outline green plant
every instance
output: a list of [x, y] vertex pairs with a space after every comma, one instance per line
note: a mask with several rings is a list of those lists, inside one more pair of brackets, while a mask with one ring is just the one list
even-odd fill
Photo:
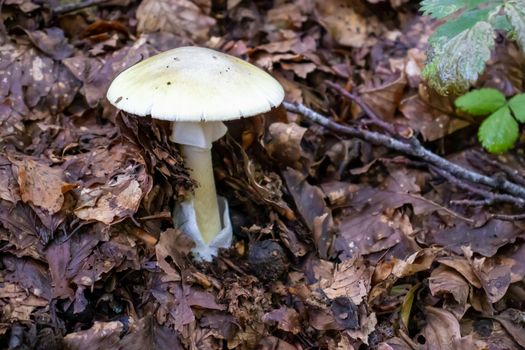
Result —
[[429, 39], [429, 48], [427, 61], [422, 76], [428, 81], [429, 85], [442, 94], [446, 94], [450, 92], [463, 93], [476, 81], [485, 68], [486, 61], [490, 58], [495, 42], [496, 31], [503, 31], [509, 38], [517, 41], [524, 53], [525, 51], [525, 0], [422, 0], [421, 7], [423, 14], [439, 20], [446, 20], [434, 33]]
[[504, 95], [498, 90], [491, 88], [485, 88], [471, 91], [455, 100], [455, 104], [458, 109], [475, 117], [482, 117], [489, 116], [482, 123], [478, 131], [478, 139], [485, 149], [492, 153], [502, 153], [513, 147], [519, 135], [519, 129], [518, 122], [525, 123], [525, 93], [518, 94], [507, 101]]

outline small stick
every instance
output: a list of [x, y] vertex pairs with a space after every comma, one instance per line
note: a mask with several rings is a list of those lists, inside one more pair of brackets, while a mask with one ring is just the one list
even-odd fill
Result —
[[283, 102], [283, 106], [290, 112], [301, 114], [312, 121], [321, 125], [335, 132], [362, 139], [376, 145], [380, 145], [423, 160], [441, 169], [446, 169], [447, 172], [457, 177], [471, 182], [485, 185], [495, 189], [500, 189], [516, 197], [525, 199], [525, 188], [508, 180], [502, 179], [495, 179], [490, 177], [467, 169], [461, 166], [451, 162], [424, 148], [418, 140], [413, 137], [404, 142], [398, 140], [390, 136], [376, 132], [339, 124], [332, 121], [326, 117], [310, 109], [302, 104]]
[[478, 187], [469, 184], [461, 181], [450, 174], [444, 170], [436, 167], [431, 167], [432, 170], [447, 180], [454, 185], [458, 187], [476, 194], [484, 198], [483, 200], [459, 200], [451, 201], [452, 204], [456, 204], [474, 206], [481, 206], [490, 205], [496, 203], [510, 203], [516, 205], [517, 207], [521, 207], [525, 206], [525, 200], [520, 198], [515, 197], [507, 194], [494, 193]]
[[496, 219], [507, 221], [512, 221], [525, 220], [525, 213], [521, 213], [523, 214], [516, 214], [512, 215], [506, 214], [491, 214], [490, 217]]
[[386, 131], [393, 135], [397, 134], [396, 133], [395, 128], [392, 124], [387, 122], [382, 119], [358, 96], [351, 93], [342, 87], [330, 81], [324, 81], [327, 85], [335, 90], [340, 94], [350, 100], [354, 102], [372, 119], [373, 123], [384, 129]]

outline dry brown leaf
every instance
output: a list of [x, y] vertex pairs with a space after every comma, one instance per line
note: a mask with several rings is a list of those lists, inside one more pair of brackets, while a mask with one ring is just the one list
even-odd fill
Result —
[[[262, 338], [257, 345], [257, 349], [260, 350], [297, 350], [297, 347], [283, 340], [273, 336], [267, 336], [263, 338]], [[228, 348], [232, 349], [231, 347]]]
[[408, 126], [421, 134], [426, 141], [435, 141], [469, 125], [467, 121], [452, 117], [448, 114], [434, 107], [427, 104], [417, 95], [414, 95], [404, 99], [400, 102], [399, 109], [406, 119]]
[[488, 299], [492, 304], [503, 298], [511, 282], [511, 267], [509, 259], [502, 259], [495, 257], [497, 258], [486, 258], [474, 259], [472, 263], [473, 268], [480, 281], [483, 288], [487, 294]]
[[451, 268], [455, 270], [461, 274], [470, 284], [477, 288], [482, 288], [481, 282], [478, 277], [474, 271], [472, 266], [470, 262], [466, 258], [457, 256], [451, 256], [449, 257], [442, 257], [437, 259], [438, 262]]
[[162, 270], [175, 281], [181, 281], [180, 270], [185, 264], [185, 258], [190, 252], [194, 245], [193, 241], [179, 230], [172, 229], [168, 229], [161, 234], [158, 242], [155, 247], [157, 259], [157, 263]]
[[263, 315], [262, 320], [264, 322], [270, 324], [276, 323], [278, 328], [286, 332], [289, 332], [293, 334], [298, 334], [301, 330], [300, 317], [296, 310], [285, 306], [282, 306], [281, 308], [274, 310]]
[[42, 162], [38, 162], [31, 159], [26, 159], [18, 161], [13, 159], [13, 163], [16, 167], [18, 183], [20, 189], [21, 199], [25, 202], [30, 202], [48, 211], [52, 214], [57, 213], [61, 208], [64, 202], [64, 194], [75, 186], [64, 181], [64, 173], [62, 169], [50, 167]]
[[266, 21], [277, 29], [299, 29], [303, 23], [307, 20], [307, 16], [303, 15], [301, 9], [301, 5], [297, 3], [291, 3], [289, 4], [281, 4], [276, 6], [269, 10], [267, 14]]
[[441, 248], [425, 248], [409, 256], [405, 261], [394, 258], [394, 264], [392, 272], [396, 277], [400, 278], [410, 276], [418, 272], [427, 270], [429, 269], [439, 253], [441, 252]]
[[301, 141], [305, 133], [308, 129], [301, 127], [293, 122], [289, 124], [278, 122], [270, 125], [268, 130], [269, 136], [271, 139], [267, 142], [265, 147], [271, 157], [282, 164], [290, 166], [300, 170], [300, 165], [297, 164], [302, 157]]
[[501, 323], [501, 324], [517, 343], [523, 347], [525, 347], [525, 313], [519, 310], [510, 308], [505, 310], [498, 315], [493, 317], [496, 320]]
[[356, 11], [355, 7], [361, 5], [359, 1], [351, 1], [341, 0], [327, 1], [317, 0], [316, 3], [317, 16], [320, 23], [327, 31], [336, 43], [340, 45], [354, 47], [360, 47], [373, 45], [377, 40], [369, 34], [373, 33], [378, 35], [383, 31], [376, 17], [370, 16], [366, 16], [361, 14]]
[[350, 259], [340, 264], [338, 264], [334, 272], [332, 280], [321, 280], [320, 283], [323, 291], [329, 299], [333, 299], [340, 297], [346, 297], [351, 298], [354, 304], [359, 305], [366, 297], [370, 289], [371, 278], [373, 273], [373, 268], [365, 265], [363, 259], [359, 258], [360, 259]]
[[117, 177], [116, 181], [101, 187], [90, 188], [86, 188], [81, 191], [80, 196], [75, 209], [75, 215], [82, 220], [93, 220], [102, 222], [108, 225], [122, 220], [134, 214], [137, 210], [144, 194], [141, 188], [140, 183], [131, 177], [122, 175]]
[[321, 257], [327, 257], [330, 247], [332, 237], [331, 237], [333, 222], [331, 211], [327, 206], [324, 200], [324, 195], [319, 187], [310, 185], [306, 180], [306, 176], [292, 168], [287, 168], [283, 173], [284, 178], [300, 214], [308, 227], [312, 231], [317, 248]]
[[0, 199], [15, 203], [20, 200], [18, 185], [13, 174], [11, 165], [10, 161], [0, 156]]
[[392, 79], [393, 80], [373, 88], [363, 88], [359, 89], [359, 93], [365, 103], [382, 119], [386, 121], [392, 122], [405, 90], [407, 84], [407, 80], [403, 74], [399, 74], [399, 76]]
[[189, 0], [144, 0], [137, 9], [136, 15], [138, 22], [137, 28], [139, 32], [150, 33], [158, 31], [167, 32], [202, 43], [209, 39], [209, 32], [211, 28], [216, 23], [215, 19], [206, 15], [196, 4]]
[[64, 341], [70, 350], [102, 349], [115, 349], [119, 347], [120, 335], [124, 328], [124, 326], [120, 321], [104, 322], [95, 321], [94, 325], [89, 329], [69, 334], [64, 337]]
[[430, 350], [436, 349], [445, 350], [457, 350], [457, 345], [461, 338], [460, 326], [458, 320], [450, 312], [437, 308], [428, 306], [425, 308], [425, 312], [427, 323], [421, 333], [424, 336], [425, 344], [422, 348]]
[[375, 313], [373, 312], [369, 314], [367, 313], [366, 309], [363, 305], [359, 311], [360, 328], [356, 330], [351, 330], [349, 329], [344, 331], [350, 338], [357, 339], [361, 340], [363, 343], [368, 345], [369, 335], [375, 330], [377, 323], [377, 318]]
[[433, 270], [429, 279], [429, 287], [432, 295], [437, 296], [444, 294], [451, 294], [459, 305], [466, 305], [470, 291], [470, 287], [467, 281], [458, 273], [454, 270], [441, 264], [439, 267]]
[[29, 292], [24, 288], [23, 288], [17, 283], [4, 282], [0, 274], [0, 299], [8, 300], [8, 304], [2, 307], [2, 319], [8, 319], [26, 321], [30, 321], [32, 312], [37, 308], [47, 307], [50, 301], [37, 296]]

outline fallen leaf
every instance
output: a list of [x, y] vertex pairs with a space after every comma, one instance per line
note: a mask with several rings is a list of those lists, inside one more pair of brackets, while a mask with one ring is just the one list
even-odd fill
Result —
[[140, 318], [134, 326], [132, 331], [121, 339], [119, 348], [133, 350], [156, 349], [165, 349], [180, 350], [184, 349], [180, 342], [178, 333], [167, 327], [157, 324], [153, 317], [147, 317]]
[[323, 291], [328, 298], [333, 299], [344, 296], [350, 298], [354, 304], [359, 305], [367, 296], [370, 289], [371, 278], [373, 273], [373, 268], [365, 266], [363, 259], [349, 259], [340, 264], [337, 265], [331, 281], [323, 280], [320, 281]]
[[311, 185], [306, 181], [306, 177], [298, 171], [288, 167], [283, 173], [284, 178], [300, 214], [308, 227], [312, 231], [314, 240], [319, 251], [320, 257], [327, 257], [332, 239], [330, 230], [333, 224], [331, 212], [324, 200], [324, 195], [320, 188]]
[[300, 164], [297, 164], [303, 156], [303, 151], [301, 145], [301, 141], [307, 129], [300, 126], [294, 123], [287, 124], [285, 123], [278, 122], [270, 125], [268, 131], [270, 140], [266, 143], [265, 147], [271, 157], [281, 164], [284, 165], [290, 166], [296, 169], [300, 169]]
[[119, 348], [120, 333], [124, 330], [124, 326], [120, 321], [104, 322], [95, 321], [94, 325], [89, 329], [68, 334], [64, 337], [64, 341], [70, 350], [89, 350], [104, 349]]
[[489, 257], [495, 255], [498, 249], [504, 245], [514, 240], [522, 235], [522, 231], [511, 222], [499, 220], [489, 220], [486, 224], [480, 227], [474, 227], [463, 221], [458, 223], [455, 227], [439, 230], [428, 237], [427, 243], [432, 245], [432, 243], [444, 246], [458, 254], [462, 254], [462, 247], [469, 247], [474, 253], [478, 253], [484, 256]]
[[394, 265], [392, 270], [392, 274], [399, 278], [401, 278], [413, 275], [418, 272], [424, 271], [430, 269], [431, 266], [440, 252], [441, 252], [441, 248], [425, 248], [415, 253], [410, 256], [405, 260], [401, 260], [394, 258]]
[[505, 329], [520, 346], [525, 347], [525, 314], [521, 310], [510, 308], [505, 310], [501, 313], [493, 317], [496, 320], [501, 323], [501, 324]]
[[451, 268], [442, 265], [433, 270], [429, 279], [429, 287], [432, 295], [437, 296], [444, 294], [448, 294], [452, 295], [457, 303], [464, 306], [467, 302], [470, 291], [470, 287], [467, 281], [457, 272]]
[[283, 306], [281, 308], [271, 311], [263, 315], [262, 321], [269, 324], [273, 324], [276, 323], [278, 328], [286, 332], [289, 332], [293, 334], [298, 334], [301, 330], [300, 318], [298, 313], [293, 309]]
[[395, 113], [403, 96], [407, 84], [407, 80], [403, 74], [399, 74], [398, 76], [394, 76], [390, 82], [386, 82], [378, 86], [371, 88], [368, 87], [359, 89], [359, 94], [364, 102], [377, 114], [379, 118], [392, 123], [394, 122]]
[[61, 209], [64, 202], [64, 193], [75, 187], [75, 186], [64, 181], [64, 173], [62, 169], [51, 167], [49, 165], [30, 159], [24, 159], [22, 160], [13, 160], [13, 163], [16, 167], [17, 177], [22, 201], [29, 202], [46, 210], [51, 214], [55, 214]]
[[144, 0], [138, 8], [136, 16], [138, 23], [137, 28], [139, 32], [148, 33], [159, 31], [169, 32], [179, 36], [189, 38], [197, 42], [205, 42], [209, 37], [209, 31], [216, 23], [215, 19], [206, 15], [196, 4], [189, 0]]
[[316, 1], [317, 16], [320, 23], [327, 31], [336, 43], [340, 45], [360, 48], [360, 47], [373, 45], [376, 41], [371, 34], [381, 35], [382, 29], [376, 17], [368, 15], [362, 15], [355, 10], [363, 4], [359, 1], [352, 1], [351, 4], [344, 0], [336, 0], [332, 1]]
[[496, 258], [489, 259], [484, 257], [479, 259], [475, 258], [472, 263], [473, 269], [480, 281], [483, 288], [487, 294], [489, 300], [492, 304], [503, 298], [511, 282], [511, 265], [504, 263], [510, 261], [502, 261], [502, 259]]

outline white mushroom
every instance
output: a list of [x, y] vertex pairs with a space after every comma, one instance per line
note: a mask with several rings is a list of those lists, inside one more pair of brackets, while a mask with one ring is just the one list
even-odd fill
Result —
[[[194, 253], [206, 260], [210, 260], [220, 247], [228, 247], [231, 243], [231, 225], [229, 221], [227, 203], [224, 199], [221, 216], [220, 203], [217, 199], [211, 159], [211, 151], [212, 143], [224, 135], [227, 129], [222, 121], [252, 116], [266, 112], [280, 104], [285, 96], [282, 86], [266, 72], [238, 58], [206, 48], [194, 47], [179, 47], [146, 59], [124, 71], [115, 78], [107, 93], [108, 100], [119, 109], [140, 116], [151, 115], [152, 118], [173, 121], [172, 141], [181, 144], [182, 154], [194, 180], [197, 184], [192, 201], [183, 205], [178, 212], [176, 219], [182, 220], [182, 227], [196, 242]], [[228, 232], [223, 231], [229, 226]]]

